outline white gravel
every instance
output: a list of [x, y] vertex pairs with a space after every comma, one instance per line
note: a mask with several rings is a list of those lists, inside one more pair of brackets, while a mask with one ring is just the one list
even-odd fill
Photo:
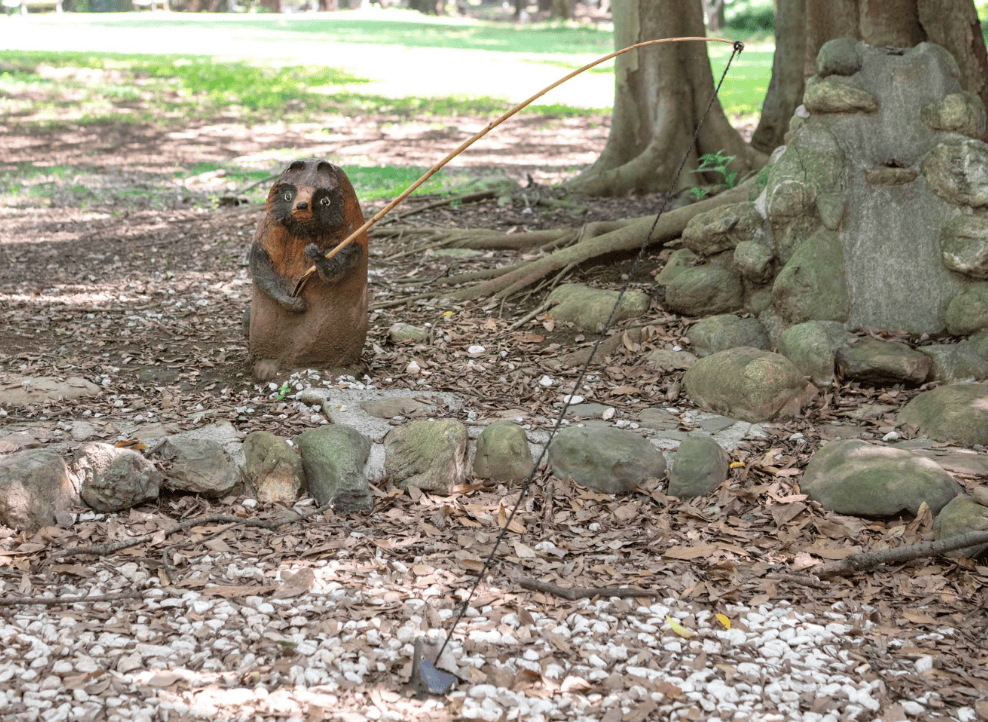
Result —
[[[118, 592], [121, 580], [147, 591], [147, 599], [47, 607], [4, 607], [0, 623], [0, 719], [52, 722], [102, 720], [375, 720], [454, 719], [592, 722], [629, 719], [835, 722], [878, 719], [889, 691], [858, 648], [871, 626], [867, 607], [851, 615], [840, 602], [818, 618], [782, 603], [751, 608], [733, 605], [710, 611], [669, 599], [647, 606], [616, 599], [568, 603], [559, 609], [510, 588], [489, 587], [484, 607], [470, 610], [438, 665], [466, 679], [447, 699], [414, 700], [404, 690], [416, 636], [442, 639], [452, 617], [449, 588], [436, 584], [424, 589], [402, 583], [408, 565], [379, 556], [377, 569], [357, 568], [347, 559], [315, 562], [312, 588], [297, 597], [272, 595], [225, 598], [208, 594], [210, 588], [165, 591], [137, 562], [119, 564], [115, 573], [100, 571], [84, 585], [61, 587], [59, 595]], [[208, 560], [234, 585], [269, 584], [299, 570], [221, 554]], [[904, 657], [881, 675], [926, 674], [936, 665], [932, 656]], [[935, 719], [935, 693], [921, 700], [897, 700], [910, 719]], [[973, 708], [939, 710], [954, 719], [975, 719]], [[667, 615], [697, 634], [687, 639], [672, 632]], [[6, 580], [1, 596], [15, 595], [18, 582]], [[713, 612], [724, 613], [732, 627], [727, 630]]]

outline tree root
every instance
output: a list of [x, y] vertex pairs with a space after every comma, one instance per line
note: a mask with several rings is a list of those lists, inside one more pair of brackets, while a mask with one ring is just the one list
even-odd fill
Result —
[[[572, 244], [505, 272], [492, 279], [453, 292], [451, 296], [458, 300], [471, 300], [491, 296], [507, 298], [553, 274], [560, 273], [585, 262], [610, 254], [638, 250], [655, 219], [652, 215], [631, 221], [614, 224], [589, 224], [582, 232], [583, 237]], [[747, 200], [751, 184], [744, 184], [712, 198], [664, 213], [659, 220], [652, 238], [652, 243], [661, 243], [680, 236], [689, 220], [703, 212], [722, 206]], [[530, 248], [534, 244], [544, 245], [562, 242], [573, 230], [551, 232], [545, 231], [504, 236], [517, 244], [519, 248]], [[603, 231], [602, 235], [591, 235], [596, 231]], [[482, 245], [471, 245], [471, 247], [491, 247]]]

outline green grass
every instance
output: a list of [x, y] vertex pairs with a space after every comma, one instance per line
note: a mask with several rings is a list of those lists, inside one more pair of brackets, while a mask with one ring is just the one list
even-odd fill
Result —
[[[393, 197], [399, 194], [426, 172], [429, 168], [382, 166], [356, 166], [344, 165], [343, 167], [361, 200]], [[444, 169], [432, 177], [415, 192], [415, 194], [442, 193], [461, 193], [482, 189], [505, 179], [496, 176], [488, 178], [478, 178], [474, 173]]]
[[[393, 46], [405, 49], [480, 50], [502, 53], [529, 53], [542, 55], [605, 54], [613, 50], [612, 32], [589, 26], [541, 24], [514, 25], [425, 16], [415, 12], [391, 10], [374, 18], [343, 12], [299, 16], [267, 15], [211, 15], [174, 13], [167, 17], [157, 16], [153, 26], [158, 32], [180, 34], [213, 26], [233, 42], [246, 38], [272, 43], [307, 43], [382, 46]], [[147, 31], [149, 23], [146, 16], [129, 13], [114, 14], [66, 14], [60, 22], [76, 24], [85, 28], [98, 25], [126, 33]], [[228, 52], [222, 45], [215, 52]]]
[[[174, 14], [153, 19], [133, 14], [32, 15], [30, 19], [0, 18], [0, 124], [58, 133], [81, 125], [142, 124], [162, 131], [199, 124], [220, 123], [316, 122], [328, 116], [387, 116], [398, 121], [470, 115], [493, 119], [511, 107], [508, 97], [524, 97], [613, 48], [611, 31], [569, 24], [518, 25], [432, 18], [399, 10], [373, 14], [335, 13], [302, 16], [202, 14]], [[261, 180], [279, 168], [267, 168], [256, 157], [246, 166], [217, 162], [198, 162], [148, 176], [129, 188], [99, 181], [91, 168], [23, 166], [0, 172], [0, 204], [44, 202], [56, 205], [159, 207], [165, 195], [198, 205]], [[591, 70], [521, 113], [542, 118], [609, 116], [613, 93], [612, 61]], [[771, 75], [772, 51], [763, 44], [736, 58], [720, 94], [721, 103], [732, 118], [757, 115]], [[393, 196], [417, 178], [424, 169], [368, 166], [345, 167], [362, 200]], [[458, 192], [484, 185], [475, 172], [451, 171], [434, 176], [418, 193]], [[715, 79], [719, 78], [731, 50], [727, 45], [711, 44], [709, 50]], [[269, 149], [272, 166], [298, 153], [297, 149]], [[269, 188], [263, 184], [249, 193], [255, 199], [263, 197]], [[106, 47], [129, 51], [107, 53]]]
[[[32, 121], [52, 130], [62, 125], [112, 122], [181, 124], [189, 120], [233, 117], [247, 123], [278, 119], [305, 120], [320, 114], [391, 114], [406, 118], [414, 116], [498, 115], [508, 108], [504, 98], [455, 94], [418, 97], [396, 97], [354, 90], [369, 80], [332, 67], [256, 65], [245, 61], [223, 61], [193, 56], [148, 56], [117, 54], [92, 55], [80, 52], [9, 51], [0, 59], [0, 115], [6, 123]], [[558, 117], [606, 114], [605, 110], [554, 103], [526, 108], [525, 113]], [[74, 70], [78, 73], [58, 74], [57, 70]], [[30, 95], [31, 102], [17, 100]]]

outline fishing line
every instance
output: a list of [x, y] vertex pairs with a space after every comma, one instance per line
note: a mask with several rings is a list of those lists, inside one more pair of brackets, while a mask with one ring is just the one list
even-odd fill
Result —
[[[598, 336], [589, 356], [582, 368], [574, 385], [572, 392], [565, 397], [563, 406], [535, 464], [531, 473], [522, 486], [517, 500], [495, 541], [494, 545], [484, 565], [454, 620], [446, 637], [435, 658], [437, 663], [456, 629], [468, 609], [469, 604], [486, 574], [493, 564], [497, 550], [525, 497], [537, 471], [575, 395], [579, 393], [590, 365], [612, 322], [622, 299], [628, 289], [643, 259], [645, 250], [649, 244], [659, 221], [667, 206], [671, 193], [664, 195], [657, 214], [639, 250], [633, 265], [626, 278], [608, 318]], [[689, 145], [680, 163], [670, 188], [675, 188], [691, 152], [695, 146], [703, 123], [709, 113], [723, 83], [733, 60], [744, 48], [742, 41], [734, 41], [732, 53], [703, 115], [698, 123]]]

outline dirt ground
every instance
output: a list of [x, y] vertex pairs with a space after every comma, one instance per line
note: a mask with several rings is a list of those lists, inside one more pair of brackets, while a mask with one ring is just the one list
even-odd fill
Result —
[[[261, 213], [256, 205], [215, 208], [214, 198], [232, 193], [222, 176], [206, 175], [175, 186], [170, 195], [147, 192], [169, 181], [176, 166], [241, 158], [274, 171], [293, 157], [319, 155], [343, 163], [372, 157], [377, 164], [429, 165], [487, 121], [478, 117], [400, 124], [386, 118], [343, 118], [310, 128], [275, 124], [247, 128], [231, 122], [173, 129], [89, 124], [55, 132], [0, 129], [0, 167], [73, 165], [80, 178], [62, 175], [47, 196], [15, 194], [0, 209], [0, 376], [83, 376], [103, 386], [104, 394], [90, 400], [8, 411], [0, 425], [33, 426], [58, 439], [59, 425], [87, 417], [112, 442], [121, 423], [159, 423], [181, 429], [225, 419], [243, 433], [261, 429], [288, 437], [311, 426], [310, 416], [293, 412], [272, 388], [256, 386], [249, 375], [240, 318], [251, 291], [244, 256]], [[529, 546], [546, 536], [565, 539], [574, 520], [600, 519], [606, 531], [581, 543], [584, 556], [576, 569], [551, 568], [558, 580], [575, 585], [659, 584], [691, 604], [791, 602], [801, 608], [824, 610], [835, 601], [873, 605], [877, 629], [857, 654], [887, 684], [888, 700], [936, 690], [946, 707], [968, 705], [988, 692], [984, 639], [987, 568], [966, 560], [925, 560], [815, 587], [794, 584], [768, 574], [808, 545], [866, 549], [929, 539], [929, 520], [853, 520], [825, 513], [798, 493], [798, 475], [833, 421], [849, 420], [862, 406], [903, 403], [915, 390], [844, 385], [823, 396], [805, 416], [735, 450], [735, 480], [714, 498], [681, 504], [653, 489], [621, 501], [556, 485], [555, 509], [569, 509], [570, 519], [557, 522], [547, 509], [541, 480], [522, 516]], [[459, 305], [441, 298], [400, 301], [432, 290], [437, 277], [516, 261], [509, 250], [453, 258], [391, 238], [372, 237], [371, 276], [374, 309], [364, 360], [373, 386], [454, 391], [481, 420], [517, 408], [534, 427], [546, 427], [562, 394], [569, 393], [577, 370], [558, 368], [558, 356], [593, 342], [540, 316], [519, 328], [508, 328], [541, 300], [531, 297], [519, 305], [490, 301]], [[544, 189], [593, 159], [606, 140], [607, 122], [520, 119], [461, 159], [460, 166], [516, 179], [524, 191], [504, 207], [495, 200], [434, 208], [402, 219], [406, 225], [527, 230], [649, 214], [658, 207], [659, 197], [619, 200], [572, 199], [572, 207], [539, 205]], [[581, 396], [616, 407], [615, 419], [636, 420], [640, 409], [659, 405], [679, 377], [662, 374], [643, 363], [646, 351], [680, 342], [689, 321], [670, 315], [656, 302], [645, 322], [653, 326], [645, 343], [631, 344], [597, 366]], [[389, 554], [442, 568], [459, 552], [458, 502], [439, 508], [425, 497], [388, 494], [371, 518], [338, 523], [382, 540], [419, 525], [416, 545], [394, 548]], [[652, 530], [668, 543], [713, 544], [707, 559], [658, 560], [630, 527]], [[891, 639], [938, 660], [933, 674], [886, 676]], [[432, 344], [395, 348], [387, 333], [395, 321], [432, 324]], [[496, 510], [517, 491], [474, 483], [460, 494], [477, 508]], [[567, 280], [615, 286], [632, 261], [617, 259], [606, 268], [580, 269]], [[36, 590], [58, 583], [37, 557], [18, 570], [0, 567], [3, 576], [27, 574]], [[632, 287], [652, 293], [651, 275], [661, 266], [662, 251], [649, 252]], [[164, 497], [155, 511], [178, 518], [202, 509], [202, 504]], [[595, 542], [628, 539], [621, 561], [602, 562]], [[862, 425], [865, 438], [880, 438], [887, 421], [880, 415]], [[480, 344], [502, 360], [474, 362], [465, 351]], [[543, 604], [565, 616], [568, 602], [546, 598]], [[293, 551], [277, 547], [268, 558], [288, 558]], [[415, 377], [405, 372], [413, 358], [423, 371]], [[550, 390], [537, 383], [545, 374], [557, 381]], [[945, 625], [955, 629], [951, 636], [930, 634]], [[239, 503], [231, 499], [207, 506], [220, 509]], [[708, 515], [710, 504], [721, 506], [722, 517]], [[373, 558], [374, 547], [353, 552]], [[432, 199], [409, 202], [406, 212]], [[384, 203], [365, 206], [367, 216]]]

